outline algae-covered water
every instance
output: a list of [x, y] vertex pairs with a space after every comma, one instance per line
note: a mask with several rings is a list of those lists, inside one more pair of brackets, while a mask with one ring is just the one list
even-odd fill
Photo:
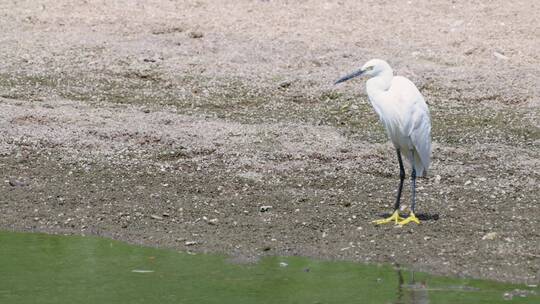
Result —
[[0, 232], [0, 303], [227, 303], [491, 303], [540, 303], [539, 287], [474, 280], [447, 278], [412, 272], [392, 266], [365, 265], [356, 263], [320, 261], [297, 257], [268, 257], [255, 264], [232, 264], [227, 257], [201, 254], [196, 255], [166, 250], [128, 245], [121, 242], [93, 237], [59, 236], [40, 234]]

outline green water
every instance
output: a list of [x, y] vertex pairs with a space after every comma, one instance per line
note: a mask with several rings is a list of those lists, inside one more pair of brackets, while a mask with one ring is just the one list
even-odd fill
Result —
[[[397, 269], [393, 267], [365, 265], [349, 262], [326, 262], [296, 257], [275, 257], [263, 258], [258, 264], [242, 265], [229, 262], [226, 257], [209, 255], [194, 255], [167, 250], [133, 246], [111, 240], [92, 237], [54, 236], [41, 234], [11, 233], [0, 232], [0, 303], [237, 303], [490, 303], [540, 303], [539, 288], [475, 280], [467, 280], [439, 277]], [[511, 300], [504, 299], [504, 293], [515, 294]]]

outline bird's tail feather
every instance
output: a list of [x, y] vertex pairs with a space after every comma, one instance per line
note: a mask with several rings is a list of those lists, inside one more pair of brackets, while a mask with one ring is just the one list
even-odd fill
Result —
[[427, 164], [424, 163], [417, 154], [415, 154], [414, 165], [418, 177], [423, 177], [427, 176], [429, 163]]

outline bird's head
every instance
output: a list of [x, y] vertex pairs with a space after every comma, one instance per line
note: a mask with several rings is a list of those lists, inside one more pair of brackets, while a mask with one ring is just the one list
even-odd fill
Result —
[[338, 84], [359, 76], [375, 77], [387, 72], [393, 73], [391, 68], [387, 62], [383, 60], [379, 59], [372, 59], [365, 63], [362, 68], [339, 79], [334, 84]]

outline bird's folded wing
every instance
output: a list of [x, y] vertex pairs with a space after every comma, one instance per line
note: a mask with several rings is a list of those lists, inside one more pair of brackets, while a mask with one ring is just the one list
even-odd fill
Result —
[[425, 170], [429, 168], [431, 156], [431, 124], [429, 111], [424, 101], [423, 100], [416, 103], [414, 108], [411, 127], [410, 133], [409, 135]]

